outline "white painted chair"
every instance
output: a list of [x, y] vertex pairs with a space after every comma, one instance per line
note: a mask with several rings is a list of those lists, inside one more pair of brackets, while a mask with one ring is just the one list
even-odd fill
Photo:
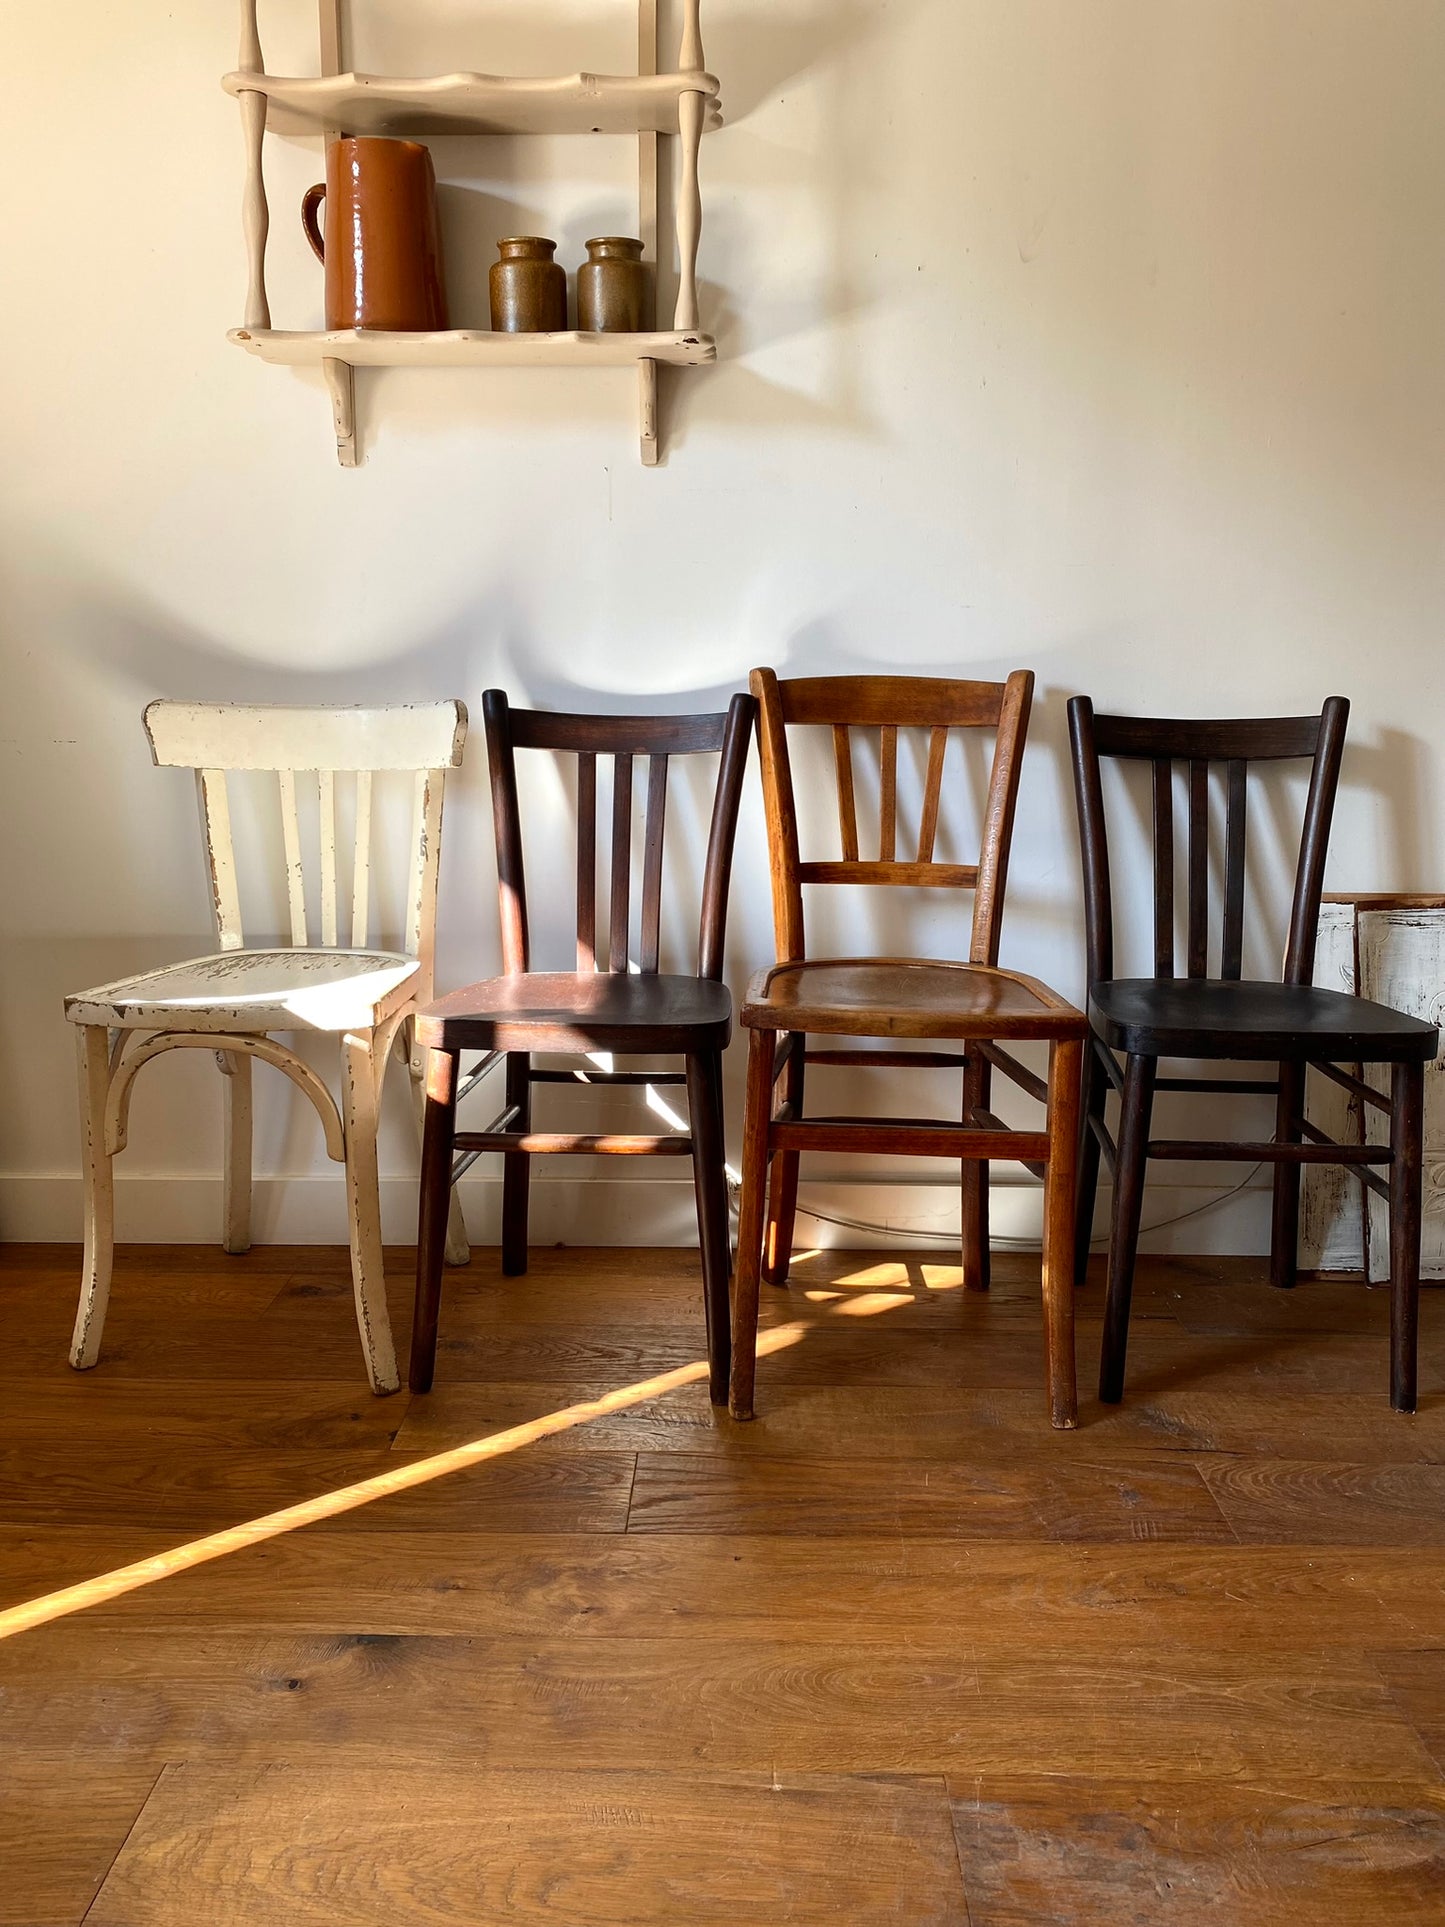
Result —
[[[228, 1086], [224, 1163], [225, 1250], [242, 1253], [250, 1247], [252, 1060], [276, 1066], [302, 1090], [318, 1112], [330, 1158], [345, 1165], [356, 1312], [371, 1387], [379, 1395], [400, 1388], [385, 1296], [377, 1165], [377, 1124], [381, 1086], [394, 1045], [405, 1050], [419, 1121], [425, 1096], [412, 1036], [414, 1011], [432, 998], [435, 914], [445, 771], [461, 763], [468, 719], [462, 702], [378, 708], [301, 708], [161, 702], [149, 705], [144, 720], [155, 763], [196, 771], [220, 952], [179, 963], [66, 998], [66, 1015], [77, 1027], [84, 1148], [85, 1222], [84, 1276], [69, 1360], [79, 1370], [97, 1364], [109, 1292], [114, 1246], [113, 1158], [125, 1147], [133, 1081], [142, 1066], [175, 1047], [213, 1050]], [[277, 773], [292, 947], [264, 949], [245, 945], [227, 786], [228, 770]], [[384, 771], [413, 774], [415, 805], [402, 953], [370, 949], [372, 777]], [[336, 777], [354, 775], [355, 797], [349, 948], [339, 944]], [[319, 876], [319, 947], [312, 947], [296, 781], [302, 771], [315, 786]], [[316, 1072], [271, 1032], [335, 1033], [341, 1044], [341, 1104]], [[454, 1192], [446, 1253], [455, 1264], [467, 1262], [466, 1233]]]

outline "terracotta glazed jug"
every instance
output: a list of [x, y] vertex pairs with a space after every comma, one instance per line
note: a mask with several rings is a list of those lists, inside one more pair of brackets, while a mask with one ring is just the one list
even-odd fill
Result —
[[504, 332], [547, 332], [567, 329], [567, 292], [565, 271], [552, 259], [557, 244], [549, 238], [526, 236], [498, 240], [499, 260], [490, 268], [489, 285], [492, 328]]
[[[310, 188], [302, 200], [302, 224], [313, 250], [325, 266], [325, 309], [327, 330], [439, 331], [449, 327], [442, 269], [434, 167], [429, 148], [417, 142], [381, 137], [349, 137], [331, 142], [326, 153], [326, 181]], [[325, 198], [325, 234], [319, 230], [316, 212]]]
[[643, 243], [639, 239], [623, 237], [601, 237], [587, 241], [588, 261], [579, 268], [577, 276], [578, 328], [584, 331], [640, 332], [646, 325], [648, 286], [648, 271], [642, 260]]

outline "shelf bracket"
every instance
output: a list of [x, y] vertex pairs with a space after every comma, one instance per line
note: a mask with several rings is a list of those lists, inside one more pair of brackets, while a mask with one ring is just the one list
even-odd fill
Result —
[[658, 412], [658, 366], [656, 360], [645, 358], [638, 361], [640, 456], [644, 467], [656, 467], [659, 462]]
[[358, 464], [355, 413], [355, 372], [351, 364], [328, 356], [321, 361], [331, 400], [339, 464], [345, 468], [355, 468]]

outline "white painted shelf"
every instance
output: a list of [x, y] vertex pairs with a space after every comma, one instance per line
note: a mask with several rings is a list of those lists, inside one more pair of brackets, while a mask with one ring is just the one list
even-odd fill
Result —
[[293, 366], [317, 366], [332, 358], [353, 367], [446, 367], [627, 366], [646, 360], [680, 366], [699, 366], [716, 361], [716, 347], [712, 336], [692, 331], [625, 333], [552, 332], [511, 334], [493, 331], [401, 332], [371, 331], [295, 331], [234, 329], [228, 339], [269, 363]]
[[515, 78], [466, 73], [416, 79], [353, 73], [315, 78], [282, 77], [255, 71], [235, 71], [224, 76], [223, 86], [230, 95], [261, 94], [267, 99], [267, 129], [280, 134], [313, 135], [337, 125], [356, 135], [405, 135], [680, 134], [684, 95], [703, 97], [705, 131], [721, 126], [718, 79], [700, 72], [621, 76], [580, 73], [549, 78]]
[[[343, 71], [343, 0], [317, 0], [321, 75], [311, 78], [267, 74], [258, 26], [258, 0], [242, 0], [238, 66], [222, 80], [240, 109], [246, 153], [242, 214], [249, 269], [244, 325], [229, 334], [231, 342], [271, 364], [321, 367], [330, 393], [338, 459], [347, 468], [358, 462], [354, 370], [363, 367], [633, 366], [637, 372], [640, 456], [644, 466], [656, 466], [660, 455], [658, 365], [695, 366], [716, 361], [716, 341], [699, 330], [697, 263], [702, 217], [698, 164], [701, 136], [720, 124], [719, 83], [704, 67], [699, 0], [681, 0], [682, 24], [674, 68], [658, 72], [658, 0], [637, 0], [638, 74], [513, 78], [461, 72], [431, 77], [389, 77]], [[676, 136], [679, 164], [673, 211], [678, 274], [672, 330], [632, 334], [553, 333], [516, 335], [466, 329], [432, 333], [275, 330], [266, 287], [266, 256], [270, 219], [263, 166], [267, 132], [306, 135], [438, 135], [627, 134], [638, 140], [638, 228], [646, 261], [658, 265], [659, 138]]]

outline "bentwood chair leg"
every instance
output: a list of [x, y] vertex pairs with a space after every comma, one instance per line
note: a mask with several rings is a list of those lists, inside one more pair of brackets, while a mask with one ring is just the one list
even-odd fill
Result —
[[104, 1121], [110, 1082], [110, 1041], [107, 1027], [89, 1025], [76, 1028], [83, 1140], [84, 1252], [82, 1285], [68, 1361], [77, 1371], [92, 1368], [98, 1361], [112, 1275], [114, 1242], [114, 1202], [113, 1159], [106, 1150]]
[[[528, 1236], [530, 1157], [525, 1153], [504, 1153], [501, 1254], [503, 1276], [523, 1276], [528, 1268]], [[516, 1115], [507, 1128], [526, 1131], [531, 1129], [531, 1083], [529, 1054], [513, 1052], [507, 1055], [505, 1075], [505, 1100], [509, 1109], [515, 1107]]]
[[225, 1079], [223, 1212], [224, 1220], [223, 1249], [229, 1254], [243, 1254], [251, 1249], [252, 1161], [252, 1061], [246, 1053], [218, 1051], [217, 1060]]
[[1418, 1062], [1394, 1064], [1392, 1075], [1390, 1139], [1391, 1146], [1389, 1220], [1391, 1267], [1391, 1404], [1397, 1411], [1414, 1412], [1417, 1400], [1418, 1313], [1421, 1235], [1424, 1087], [1424, 1066]]
[[[988, 1291], [990, 1284], [989, 1202], [989, 1166], [985, 1160], [965, 1159], [961, 1166], [961, 1236], [963, 1281], [966, 1291]], [[992, 1066], [975, 1049], [967, 1052], [967, 1063], [963, 1077], [962, 1117], [965, 1125], [974, 1121], [974, 1112], [990, 1107]]]
[[687, 1056], [688, 1095], [706, 1318], [711, 1403], [720, 1406], [727, 1405], [731, 1364], [730, 1233], [724, 1138], [720, 1054], [713, 1052]]
[[1099, 1043], [1091, 1034], [1084, 1047], [1083, 1095], [1078, 1154], [1074, 1246], [1074, 1280], [1077, 1288], [1085, 1285], [1092, 1243], [1101, 1153], [1101, 1147], [1093, 1123], [1104, 1119], [1109, 1082]]
[[[800, 1154], [795, 1151], [779, 1151], [772, 1155], [768, 1185], [768, 1207], [762, 1275], [765, 1282], [776, 1288], [786, 1287], [794, 1239], [799, 1176]], [[783, 1075], [784, 1098], [794, 1119], [802, 1115], [804, 1099], [805, 1061], [805, 1035], [795, 1034], [793, 1048]]]
[[1047, 1374], [1051, 1423], [1057, 1429], [1070, 1429], [1078, 1424], [1074, 1329], [1073, 1247], [1083, 1044], [1069, 1039], [1050, 1046], [1048, 1121], [1050, 1149], [1046, 1175], [1042, 1275]]
[[[1278, 1288], [1293, 1288], [1297, 1282], [1301, 1176], [1301, 1168], [1298, 1162], [1279, 1162], [1274, 1168], [1270, 1274], [1271, 1284]], [[1303, 1103], [1306, 1069], [1303, 1063], [1282, 1062], [1279, 1067], [1279, 1089], [1277, 1103], [1276, 1138], [1279, 1143], [1299, 1143], [1302, 1139]]]
[[458, 1054], [433, 1049], [427, 1053], [414, 1313], [408, 1382], [412, 1393], [426, 1393], [432, 1387], [452, 1185]]
[[1127, 1059], [1117, 1149], [1105, 1316], [1098, 1393], [1103, 1403], [1117, 1403], [1122, 1399], [1131, 1295], [1142, 1209], [1150, 1121], [1157, 1070], [1157, 1059], [1132, 1055]]
[[377, 1055], [375, 1033], [369, 1028], [346, 1033], [341, 1040], [343, 1115], [350, 1250], [356, 1315], [371, 1390], [378, 1396], [393, 1394], [400, 1388], [387, 1302], [380, 1212], [377, 1137], [380, 1084], [386, 1061]]
[[736, 1421], [753, 1417], [757, 1340], [759, 1291], [768, 1163], [768, 1145], [776, 1038], [770, 1030], [750, 1029], [739, 1221], [732, 1310], [733, 1340], [729, 1410]]

